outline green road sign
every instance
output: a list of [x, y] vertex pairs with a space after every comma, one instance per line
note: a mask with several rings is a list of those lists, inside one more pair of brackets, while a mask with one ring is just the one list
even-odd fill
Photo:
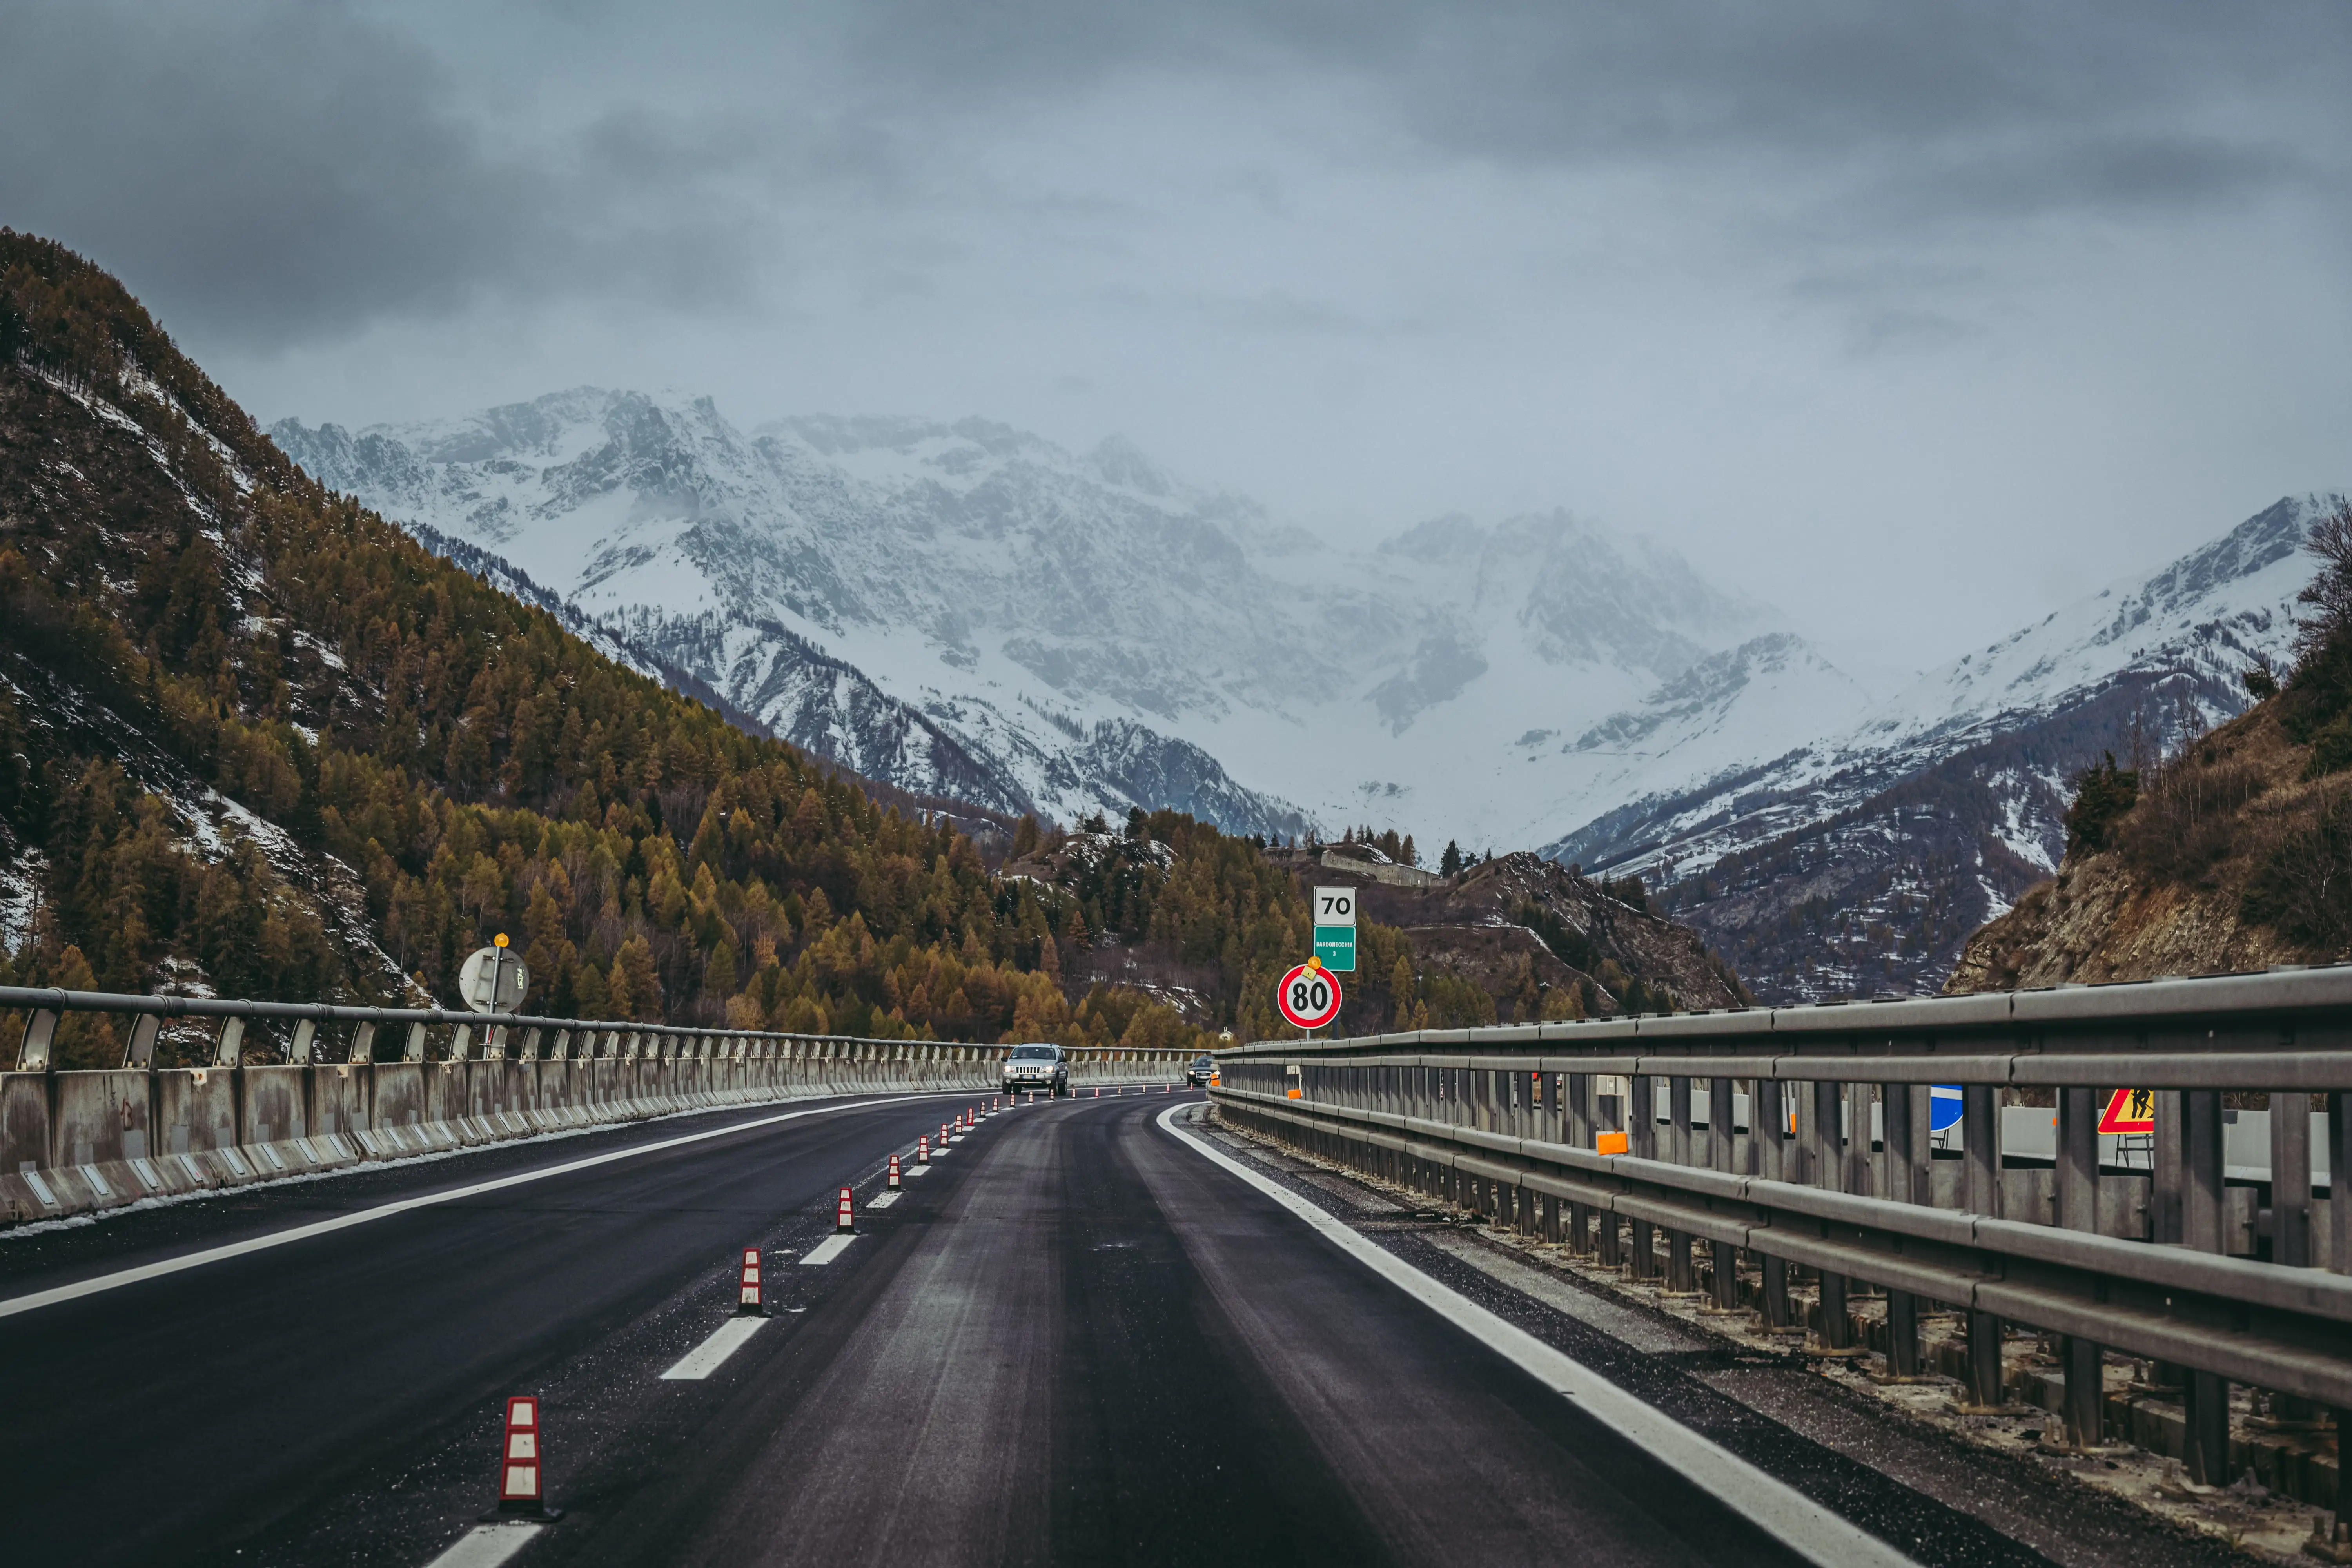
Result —
[[1335, 926], [1318, 925], [1314, 930], [1314, 953], [1328, 970], [1342, 973], [1353, 973], [1356, 968], [1356, 930], [1353, 925]]

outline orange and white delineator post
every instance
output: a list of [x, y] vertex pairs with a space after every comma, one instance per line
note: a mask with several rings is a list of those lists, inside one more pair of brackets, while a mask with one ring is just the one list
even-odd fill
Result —
[[554, 1511], [546, 1507], [543, 1494], [539, 1402], [536, 1396], [520, 1395], [509, 1397], [502, 1442], [498, 1516], [554, 1517]]
[[738, 1315], [750, 1316], [766, 1316], [764, 1309], [761, 1250], [755, 1247], [741, 1249]]
[[887, 1182], [888, 1188], [893, 1190], [899, 1189], [901, 1185], [901, 1171], [900, 1157], [895, 1152], [889, 1156]]
[[836, 1232], [849, 1232], [855, 1229], [854, 1190], [845, 1185], [839, 1189], [837, 1204]]

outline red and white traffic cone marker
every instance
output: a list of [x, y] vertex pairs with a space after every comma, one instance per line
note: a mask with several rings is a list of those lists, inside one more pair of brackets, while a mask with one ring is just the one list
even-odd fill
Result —
[[930, 1163], [929, 1145], [928, 1135], [919, 1135], [916, 1155], [916, 1163], [919, 1165], [927, 1165]]
[[899, 1189], [901, 1185], [901, 1172], [900, 1158], [896, 1152], [889, 1156], [887, 1177], [887, 1188], [894, 1190]]
[[852, 1232], [855, 1226], [854, 1190], [848, 1186], [844, 1186], [839, 1189], [837, 1204], [836, 1232]]
[[951, 1123], [941, 1123], [940, 1137], [940, 1142], [942, 1148], [953, 1141], [951, 1133]]
[[537, 1396], [520, 1395], [508, 1399], [501, 1448], [499, 1499], [496, 1509], [483, 1517], [487, 1520], [526, 1519], [552, 1520], [561, 1512], [546, 1505], [543, 1490], [541, 1415]]
[[737, 1316], [765, 1316], [761, 1268], [761, 1257], [759, 1247], [743, 1247], [741, 1255]]

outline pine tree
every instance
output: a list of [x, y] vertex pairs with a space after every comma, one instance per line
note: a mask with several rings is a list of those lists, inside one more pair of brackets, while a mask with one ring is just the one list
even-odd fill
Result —
[[1451, 878], [1458, 874], [1464, 868], [1463, 853], [1455, 841], [1449, 839], [1442, 854], [1439, 869], [1442, 876]]

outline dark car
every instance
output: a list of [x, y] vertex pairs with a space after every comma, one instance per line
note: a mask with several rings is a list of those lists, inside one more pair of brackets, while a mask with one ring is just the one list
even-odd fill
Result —
[[1203, 1053], [1196, 1058], [1188, 1067], [1186, 1072], [1186, 1080], [1188, 1087], [1198, 1088], [1206, 1087], [1213, 1083], [1216, 1077], [1216, 1065], [1213, 1056]]
[[1069, 1076], [1066, 1057], [1062, 1047], [1049, 1043], [1025, 1043], [1015, 1046], [1003, 1065], [1003, 1088], [1008, 1094], [1042, 1090], [1058, 1098], [1069, 1094]]

